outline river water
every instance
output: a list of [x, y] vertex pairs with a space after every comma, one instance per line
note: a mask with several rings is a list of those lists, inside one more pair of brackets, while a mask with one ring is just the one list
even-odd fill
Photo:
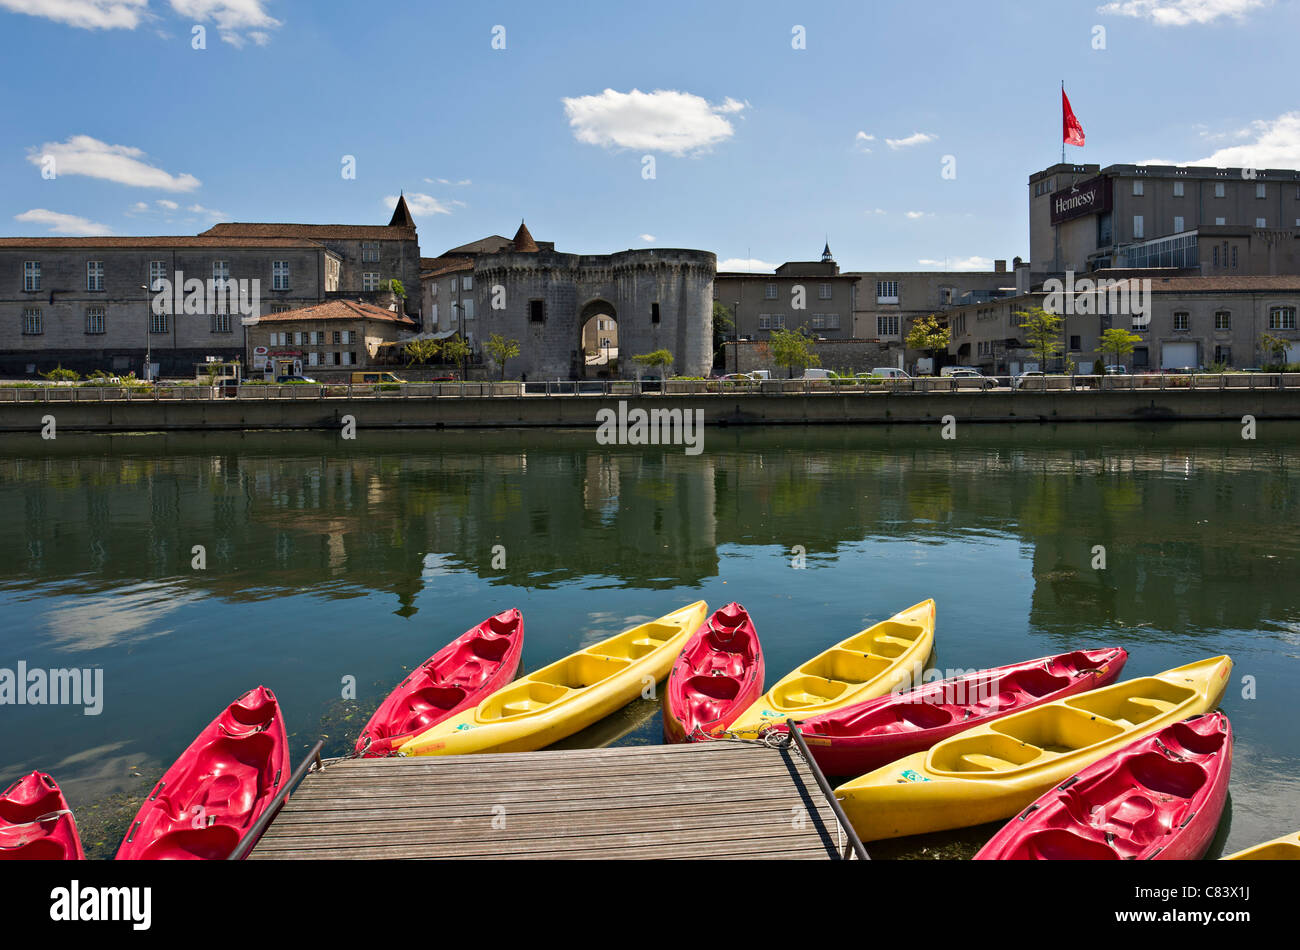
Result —
[[[1300, 829], [1300, 735], [1291, 701], [1300, 695], [1300, 424], [1264, 423], [1252, 441], [1235, 424], [966, 427], [945, 441], [936, 427], [709, 429], [700, 455], [669, 447], [624, 448], [597, 445], [592, 431], [364, 431], [352, 442], [327, 433], [209, 433], [39, 437], [7, 434], [0, 443], [0, 668], [103, 668], [102, 712], [89, 716], [76, 706], [0, 706], [0, 783], [35, 768], [51, 772], [68, 793], [92, 856], [111, 856], [143, 793], [225, 703], [259, 682], [274, 688], [283, 703], [296, 757], [323, 735], [327, 753], [345, 752], [375, 705], [409, 668], [491, 613], [517, 605], [526, 616], [526, 670], [701, 597], [714, 609], [736, 599], [751, 610], [764, 645], [769, 683], [837, 640], [929, 596], [938, 602], [935, 665], [946, 670], [988, 667], [1082, 647], [1120, 645], [1131, 652], [1126, 678], [1227, 652], [1237, 663], [1224, 703], [1237, 735], [1230, 805], [1212, 855]], [[654, 704], [639, 702], [569, 744], [659, 742], [661, 724]], [[967, 856], [992, 832], [989, 827], [873, 846], [881, 856]], [[193, 568], [195, 545], [203, 545], [207, 566]], [[356, 700], [342, 698], [348, 677], [356, 682]]]

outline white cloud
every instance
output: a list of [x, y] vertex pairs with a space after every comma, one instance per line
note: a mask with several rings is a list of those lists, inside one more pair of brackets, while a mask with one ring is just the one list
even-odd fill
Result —
[[[250, 38], [256, 45], [265, 46], [270, 38], [266, 30], [280, 26], [281, 22], [270, 16], [264, 8], [264, 0], [170, 0], [170, 5], [176, 13], [185, 18], [202, 23], [211, 21], [216, 24], [221, 40], [241, 49]], [[248, 31], [246, 37], [241, 31]]]
[[928, 216], [932, 216], [932, 213], [917, 211], [908, 211], [904, 213], [908, 219], [915, 220], [923, 218]]
[[649, 243], [653, 243], [656, 239], [654, 235], [648, 234], [643, 234], [638, 235], [640, 240]]
[[1137, 163], [1142, 165], [1153, 164], [1201, 165], [1216, 167], [1269, 168], [1300, 168], [1300, 110], [1283, 114], [1273, 120], [1256, 120], [1245, 136], [1230, 132], [1230, 137], [1237, 138], [1253, 136], [1253, 141], [1221, 148], [1206, 157], [1191, 161], [1173, 161], [1150, 159]]
[[200, 186], [200, 180], [189, 174], [172, 175], [141, 160], [145, 153], [137, 148], [120, 145], [110, 145], [86, 135], [71, 136], [65, 143], [48, 143], [28, 150], [28, 161], [41, 168], [47, 155], [55, 158], [55, 172], [57, 176], [81, 175], [138, 187], [154, 188], [178, 192], [191, 191]]
[[449, 186], [467, 186], [473, 183], [470, 179], [466, 179], [455, 181], [443, 178], [425, 178], [424, 181], [430, 184], [439, 184]]
[[937, 140], [938, 136], [933, 134], [920, 132], [915, 132], [911, 135], [900, 139], [894, 139], [886, 138], [885, 141], [889, 148], [895, 150], [928, 143]]
[[206, 207], [197, 203], [186, 207], [186, 211], [216, 220], [230, 220], [230, 216], [223, 212], [218, 210]]
[[777, 265], [772, 263], [756, 259], [746, 259], [732, 258], [719, 261], [717, 265], [717, 271], [740, 272], [774, 272]]
[[[414, 192], [404, 196], [412, 216], [425, 217], [440, 214], [452, 214], [451, 209], [445, 204], [432, 196], [421, 193]], [[400, 196], [389, 195], [382, 199], [384, 205], [390, 209], [395, 206]], [[464, 204], [457, 202], [452, 202], [456, 204]]]
[[635, 89], [626, 94], [606, 88], [602, 94], [562, 99], [573, 135], [580, 142], [599, 146], [664, 152], [675, 156], [700, 151], [734, 136], [734, 127], [724, 115], [738, 115], [747, 105], [730, 98], [715, 107], [699, 96], [675, 90], [657, 90], [648, 94]]
[[16, 221], [46, 225], [49, 229], [50, 233], [71, 236], [105, 235], [111, 233], [107, 226], [83, 217], [37, 208], [14, 216]]
[[1224, 17], [1242, 20], [1249, 13], [1270, 7], [1273, 0], [1122, 0], [1122, 2], [1111, 2], [1098, 7], [1098, 13], [1147, 19], [1160, 26], [1183, 26], [1191, 24], [1204, 25]]
[[155, 204], [167, 210], [176, 210], [180, 207], [177, 202], [166, 199], [157, 199]]
[[941, 267], [947, 270], [956, 271], [988, 271], [993, 269], [993, 259], [977, 256], [970, 256], [961, 258], [953, 258], [945, 260], [927, 259], [919, 259], [918, 264], [929, 267]]
[[870, 153], [872, 150], [869, 144], [875, 141], [875, 136], [866, 133], [860, 130], [856, 134], [854, 140], [855, 148], [865, 153]]
[[146, 14], [149, 0], [0, 0], [0, 9], [45, 18], [57, 22], [84, 29], [135, 29]]
[[886, 210], [879, 208], [874, 208], [866, 212], [867, 214], [876, 215], [882, 216], [887, 214]]

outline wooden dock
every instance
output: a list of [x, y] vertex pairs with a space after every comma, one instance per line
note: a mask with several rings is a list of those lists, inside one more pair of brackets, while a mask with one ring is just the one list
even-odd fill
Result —
[[845, 838], [812, 773], [798, 751], [737, 742], [717, 741], [696, 744], [461, 756], [336, 760], [307, 775], [253, 850], [250, 859], [523, 858], [653, 859], [690, 858], [838, 859], [844, 852]]

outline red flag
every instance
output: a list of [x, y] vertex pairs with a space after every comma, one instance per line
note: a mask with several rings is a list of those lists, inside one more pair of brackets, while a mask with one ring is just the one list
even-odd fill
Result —
[[1062, 86], [1063, 130], [1063, 143], [1080, 147], [1085, 144], [1085, 136], [1082, 128], [1072, 109], [1068, 98]]

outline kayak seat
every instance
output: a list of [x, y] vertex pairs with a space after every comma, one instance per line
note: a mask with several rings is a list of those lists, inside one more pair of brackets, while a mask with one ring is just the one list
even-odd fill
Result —
[[27, 840], [7, 840], [4, 829], [0, 829], [0, 861], [11, 860], [27, 860], [50, 861], [65, 860], [71, 856], [68, 847], [57, 838], [47, 835]]
[[1068, 685], [1069, 677], [1051, 674], [1045, 669], [1037, 668], [1028, 670], [1019, 670], [1006, 677], [1003, 682], [1003, 688], [1019, 692], [1028, 697], [1038, 698], [1060, 690]]
[[200, 829], [186, 827], [170, 831], [158, 837], [140, 854], [140, 859], [147, 860], [187, 859], [192, 860], [221, 860], [227, 858], [241, 839], [240, 829], [227, 824], [216, 824]]
[[684, 684], [685, 689], [688, 694], [693, 693], [699, 696], [715, 700], [728, 701], [734, 700], [740, 689], [740, 683], [732, 677], [717, 675], [698, 675], [688, 678]]
[[493, 633], [508, 637], [516, 633], [522, 621], [522, 617], [515, 609], [501, 614], [495, 615], [486, 622], [487, 629]]
[[535, 673], [532, 678], [535, 682], [571, 689], [583, 689], [606, 680], [631, 664], [631, 659], [599, 653], [578, 653]]
[[1033, 708], [992, 723], [989, 728], [995, 733], [1007, 736], [1050, 753], [1065, 754], [1094, 745], [1124, 733], [1124, 728], [1119, 724], [1064, 705], [1050, 704]]
[[407, 711], [402, 732], [413, 731], [414, 727], [427, 724], [428, 720], [456, 707], [466, 698], [467, 690], [459, 686], [431, 685], [408, 694], [406, 701]]
[[1118, 860], [1119, 856], [1111, 847], [1066, 829], [1052, 828], [1033, 833], [1022, 838], [1008, 857], [1013, 860]]
[[1066, 700], [1065, 706], [1130, 726], [1140, 725], [1155, 717], [1170, 711], [1193, 696], [1194, 690], [1152, 678], [1128, 681], [1090, 694], [1086, 693]]
[[469, 649], [476, 657], [495, 663], [499, 662], [511, 648], [512, 641], [505, 637], [475, 637], [468, 642]]
[[498, 719], [531, 713], [558, 702], [571, 693], [571, 689], [550, 683], [531, 681], [524, 681], [499, 691], [484, 701], [479, 710], [479, 717], [485, 719]]
[[965, 736], [961, 734], [934, 747], [931, 753], [930, 765], [936, 770], [953, 773], [989, 772], [1004, 772], [1020, 768], [1041, 758], [1044, 750], [1004, 735], [990, 733]]
[[855, 686], [871, 681], [890, 669], [891, 665], [890, 661], [878, 656], [872, 656], [842, 648], [833, 648], [803, 666], [800, 671], [807, 676], [824, 678]]
[[232, 728], [230, 724], [222, 723], [228, 731], [240, 733], [249, 731], [250, 727], [261, 729], [269, 727], [274, 720], [278, 708], [278, 704], [267, 689], [258, 689], [230, 705], [227, 709], [224, 717], [233, 721], [237, 725]]
[[772, 695], [775, 704], [781, 708], [790, 709], [819, 705], [835, 699], [849, 687], [845, 682], [805, 675], [792, 678], [773, 690]]
[[[1171, 727], [1170, 743], [1171, 749], [1175, 746], [1184, 753], [1196, 756], [1213, 756], [1222, 751], [1226, 736], [1224, 732], [1215, 727], [1215, 721], [1207, 717], [1198, 717], [1198, 719], [1180, 722]], [[1202, 728], [1208, 730], [1203, 733]]]
[[928, 703], [906, 703], [899, 706], [897, 721], [901, 724], [905, 724], [919, 730], [930, 729], [945, 725], [951, 722], [954, 717], [953, 711], [944, 707]]

